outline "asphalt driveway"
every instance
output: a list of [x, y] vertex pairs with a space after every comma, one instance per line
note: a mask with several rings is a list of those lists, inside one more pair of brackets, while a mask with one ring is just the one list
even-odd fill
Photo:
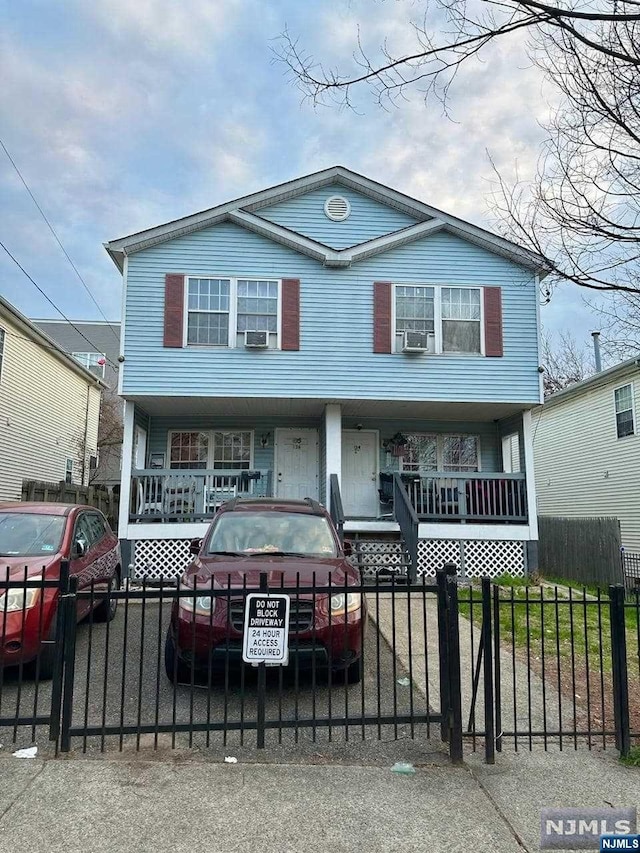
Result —
[[[171, 685], [164, 672], [164, 644], [170, 610], [169, 603], [122, 604], [112, 624], [78, 625], [72, 726], [94, 729], [94, 734], [73, 737], [72, 750], [81, 752], [149, 750], [159, 752], [169, 749], [195, 749], [249, 759], [256, 755], [257, 685], [255, 671], [249, 667], [215, 678], [212, 683]], [[407, 760], [419, 761], [428, 753], [440, 753], [439, 726], [428, 726], [418, 718], [427, 714], [427, 702], [372, 621], [365, 640], [364, 677], [360, 684], [348, 685], [337, 675], [330, 684], [319, 672], [317, 678], [291, 667], [268, 670], [265, 715], [269, 727], [266, 733], [266, 752], [260, 752], [260, 760], [296, 755], [297, 759], [328, 760], [354, 759], [370, 761]], [[51, 684], [17, 680], [16, 672], [6, 671], [0, 694], [0, 717], [31, 716], [35, 707], [40, 714], [47, 714], [51, 698]], [[3, 751], [35, 743], [46, 752], [50, 751], [46, 727], [17, 726], [0, 728]], [[212, 731], [168, 732], [174, 725], [191, 724], [205, 728], [211, 723], [224, 728]], [[412, 717], [413, 723], [378, 724], [377, 718], [387, 715]], [[362, 725], [361, 717], [375, 718], [375, 722]]]

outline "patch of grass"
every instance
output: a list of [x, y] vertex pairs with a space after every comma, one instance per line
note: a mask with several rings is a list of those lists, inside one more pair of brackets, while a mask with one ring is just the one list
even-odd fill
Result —
[[635, 746], [637, 747], [632, 747], [628, 755], [623, 757], [622, 755], [619, 760], [623, 765], [631, 767], [640, 767], [640, 746]]
[[[521, 583], [511, 583], [500, 593], [499, 618], [501, 640], [518, 648], [527, 649], [533, 656], [577, 661], [588, 662], [606, 672], [611, 671], [611, 635], [608, 597], [602, 593], [593, 600], [577, 595], [569, 599], [545, 587], [528, 585], [520, 578]], [[460, 613], [476, 625], [482, 622], [482, 609], [478, 589], [459, 590]], [[625, 612], [628, 654], [630, 660], [637, 654], [639, 637], [638, 608], [627, 608]], [[499, 578], [496, 583], [501, 586]]]

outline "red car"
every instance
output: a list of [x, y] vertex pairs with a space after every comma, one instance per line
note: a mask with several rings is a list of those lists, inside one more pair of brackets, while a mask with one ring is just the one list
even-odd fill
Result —
[[[237, 498], [223, 505], [217, 513], [204, 539], [192, 542], [192, 550], [197, 556], [181, 578], [180, 587], [194, 594], [175, 599], [165, 645], [165, 663], [167, 676], [173, 683], [189, 681], [192, 674], [207, 672], [209, 666], [216, 670], [241, 663], [245, 600], [243, 595], [207, 595], [207, 589], [258, 591], [261, 573], [267, 573], [270, 592], [281, 591], [290, 594], [289, 663], [304, 668], [331, 669], [341, 679], [357, 683], [361, 677], [361, 657], [367, 617], [366, 600], [360, 592], [348, 592], [348, 587], [361, 585], [360, 573], [346, 558], [350, 550], [348, 543], [343, 548], [332, 520], [324, 508], [310, 498], [305, 501]], [[295, 593], [299, 578], [300, 588], [315, 586], [316, 593]]]
[[[28, 580], [59, 580], [61, 559], [69, 559], [70, 575], [78, 578], [78, 589], [89, 587], [93, 581], [96, 592], [119, 587], [122, 572], [119, 542], [102, 513], [93, 507], [47, 503], [0, 503], [0, 582], [16, 582], [8, 589], [0, 587], [0, 666], [10, 666], [29, 663], [39, 658], [37, 670], [40, 678], [51, 678], [54, 665], [54, 644], [41, 642], [55, 638], [58, 591], [55, 587], [29, 588], [21, 587], [20, 582], [25, 580], [25, 568]], [[102, 599], [96, 602], [93, 617], [94, 621], [109, 621], [114, 617], [117, 601]], [[78, 601], [78, 621], [90, 613], [91, 599]]]

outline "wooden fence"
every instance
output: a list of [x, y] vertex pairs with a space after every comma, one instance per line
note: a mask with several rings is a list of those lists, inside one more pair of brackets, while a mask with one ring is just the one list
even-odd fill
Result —
[[88, 505], [96, 508], [104, 513], [113, 529], [117, 531], [119, 497], [112, 488], [101, 485], [95, 485], [83, 486], [75, 484], [69, 484], [64, 481], [52, 482], [25, 480], [22, 484], [22, 501], [51, 502]]
[[621, 552], [620, 520], [613, 518], [568, 518], [539, 516], [539, 565], [541, 574], [546, 577], [570, 580], [590, 585], [606, 586], [610, 584], [622, 584], [624, 580]]

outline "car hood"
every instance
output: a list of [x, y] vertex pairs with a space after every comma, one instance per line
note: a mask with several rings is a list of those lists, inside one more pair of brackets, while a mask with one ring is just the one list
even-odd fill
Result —
[[9, 576], [11, 580], [23, 580], [25, 576], [25, 568], [27, 571], [27, 576], [39, 575], [54, 567], [60, 558], [60, 554], [55, 554], [51, 555], [34, 557], [28, 557], [8, 556], [0, 555], [0, 579], [6, 579], [7, 568], [9, 571]]
[[229, 582], [232, 587], [243, 587], [245, 583], [248, 589], [259, 589], [261, 573], [266, 572], [269, 586], [273, 592], [276, 587], [292, 588], [297, 586], [299, 577], [299, 586], [311, 586], [315, 581], [315, 586], [328, 586], [331, 577], [331, 587], [359, 584], [359, 576], [355, 569], [342, 558], [307, 558], [275, 556], [271, 557], [266, 556], [258, 558], [250, 555], [244, 557], [198, 557], [185, 573], [192, 583], [192, 577], [197, 576], [199, 584], [208, 584], [213, 577], [214, 584], [227, 589]]

